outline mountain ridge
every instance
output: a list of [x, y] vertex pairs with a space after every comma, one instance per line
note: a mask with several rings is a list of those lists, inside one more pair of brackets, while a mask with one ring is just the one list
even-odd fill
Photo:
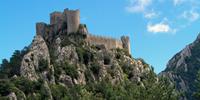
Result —
[[175, 56], [170, 59], [167, 65], [167, 68], [159, 74], [162, 76], [168, 77], [174, 84], [175, 82], [176, 88], [177, 90], [182, 93], [182, 99], [184, 100], [186, 99], [191, 100], [196, 99], [192, 96], [196, 91], [197, 90], [195, 80], [196, 82], [198, 70], [200, 69], [199, 64], [200, 66], [199, 59], [199, 54], [200, 38], [200, 34], [199, 34], [194, 42], [193, 42], [188, 45], [182, 50], [175, 55]]

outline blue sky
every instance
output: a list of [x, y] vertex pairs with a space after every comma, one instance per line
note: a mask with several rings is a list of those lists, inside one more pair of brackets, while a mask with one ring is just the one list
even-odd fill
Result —
[[62, 11], [66, 8], [75, 9], [80, 9], [81, 13], [81, 22], [87, 24], [88, 29], [90, 33], [117, 38], [120, 38], [121, 35], [127, 35], [131, 37], [131, 42], [132, 56], [135, 58], [143, 58], [144, 60], [155, 68], [155, 72], [158, 73], [163, 70], [164, 70], [168, 61], [171, 57], [182, 49], [188, 44], [195, 40], [196, 37], [200, 31], [199, 25], [200, 25], [200, 0], [0, 0], [0, 23], [1, 21], [0, 28], [1, 32], [0, 37], [0, 59], [9, 58], [15, 50], [21, 50], [25, 46], [30, 44], [35, 34], [35, 22], [44, 22], [49, 23], [49, 13], [56, 11]]

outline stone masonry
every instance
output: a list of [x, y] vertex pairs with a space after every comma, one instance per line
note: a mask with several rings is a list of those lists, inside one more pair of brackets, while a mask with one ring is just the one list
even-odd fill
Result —
[[128, 50], [129, 54], [131, 53], [130, 46], [130, 40], [128, 36], [122, 36], [120, 40], [115, 39], [106, 37], [98, 36], [93, 35], [88, 32], [86, 25], [80, 24], [80, 11], [78, 10], [73, 10], [65, 9], [64, 12], [57, 12], [57, 11], [50, 14], [50, 24], [47, 24], [42, 22], [36, 23], [36, 33], [37, 35], [41, 35], [45, 40], [51, 40], [52, 37], [60, 33], [70, 34], [77, 33], [85, 34], [86, 36], [86, 41], [91, 45], [105, 45], [106, 49], [120, 48], [124, 48]]

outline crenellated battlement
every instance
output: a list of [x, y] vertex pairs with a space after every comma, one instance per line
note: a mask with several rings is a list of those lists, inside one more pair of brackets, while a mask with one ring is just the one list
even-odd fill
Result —
[[130, 41], [128, 36], [123, 36], [122, 35], [121, 40], [116, 39], [109, 37], [95, 35], [89, 34], [88, 35], [86, 39], [87, 42], [91, 44], [89, 45], [103, 45], [101, 44], [105, 45], [105, 48], [109, 49], [118, 48], [122, 48], [120, 49], [124, 48], [128, 50], [129, 54], [131, 53], [130, 50]]
[[122, 42], [119, 40], [113, 38], [100, 36], [94, 35], [90, 35], [92, 34], [88, 35], [86, 41], [90, 43], [92, 45], [99, 45], [104, 44], [107, 49], [118, 48], [122, 48]]

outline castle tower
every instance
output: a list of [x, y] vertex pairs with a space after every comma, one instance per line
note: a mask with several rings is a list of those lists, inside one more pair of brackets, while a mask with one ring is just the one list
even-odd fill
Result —
[[51, 24], [54, 28], [54, 32], [56, 32], [62, 28], [63, 22], [63, 13], [61, 12], [56, 12], [58, 11], [51, 13], [50, 16], [50, 26]]
[[71, 10], [65, 9], [64, 12], [64, 22], [67, 22], [67, 32], [70, 33], [76, 33], [78, 31], [80, 23], [80, 11], [78, 10]]
[[130, 40], [128, 36], [122, 36], [121, 39], [123, 48], [128, 50], [129, 54], [131, 54], [131, 52], [130, 49], [131, 51], [130, 46]]
[[52, 25], [62, 23], [63, 16], [62, 18], [62, 12], [56, 12], [58, 11], [51, 13], [50, 16], [50, 24]]

